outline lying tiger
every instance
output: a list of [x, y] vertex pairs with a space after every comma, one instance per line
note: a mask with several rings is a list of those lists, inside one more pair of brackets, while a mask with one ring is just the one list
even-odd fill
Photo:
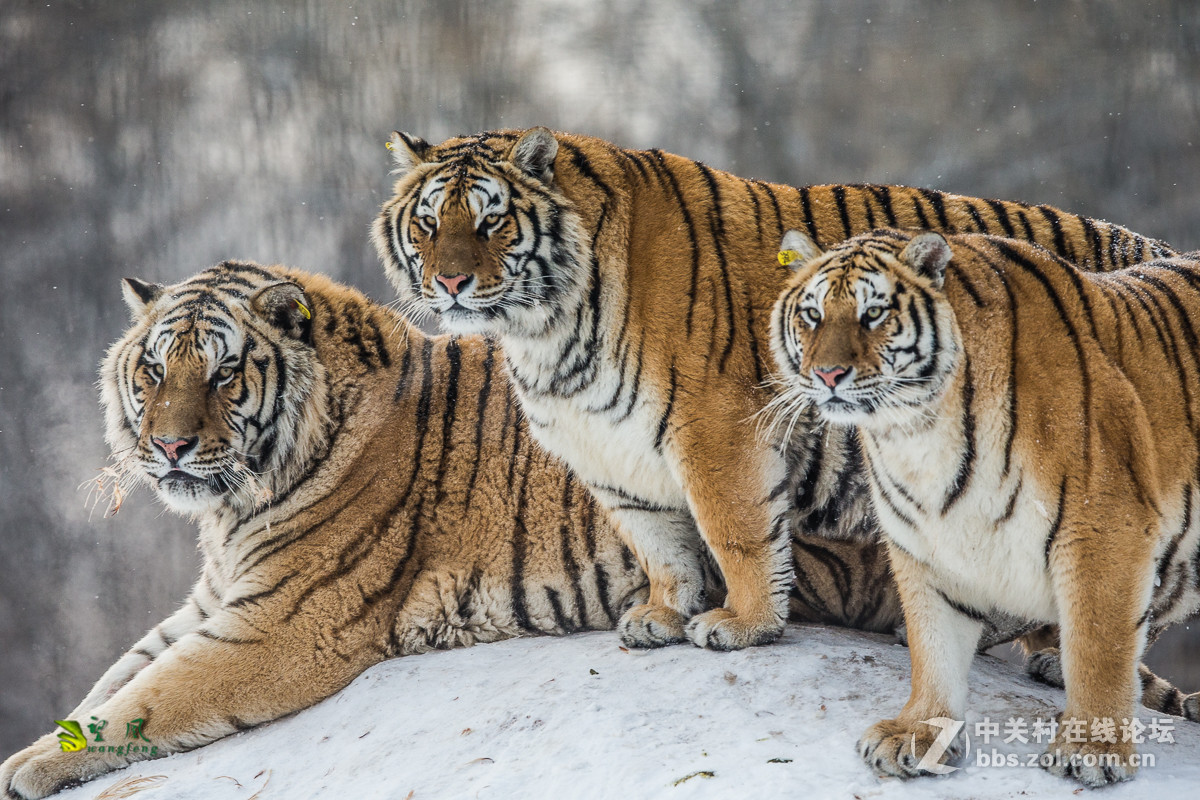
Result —
[[[528, 634], [610, 628], [635, 599], [644, 598], [646, 578], [584, 487], [532, 442], [494, 346], [478, 338], [426, 337], [394, 313], [323, 277], [275, 266], [229, 261], [169, 288], [128, 280], [124, 292], [135, 322], [104, 360], [101, 376], [108, 440], [120, 468], [122, 489], [149, 484], [169, 509], [198, 519], [203, 572], [183, 607], [152, 630], [109, 669], [67, 719], [145, 720], [141, 732], [151, 743], [134, 753], [64, 752], [52, 733], [0, 766], [0, 789], [20, 798], [37, 798], [143, 758], [185, 750], [315, 704], [382, 659]], [[878, 545], [796, 539], [790, 545], [803, 583], [792, 592], [792, 618], [890, 631], [900, 622], [900, 608], [884, 552]]]
[[[535, 128], [458, 137], [435, 145], [399, 132], [390, 140], [397, 176], [393, 198], [386, 202], [372, 229], [376, 247], [407, 314], [436, 317], [448, 331], [496, 336], [535, 437], [575, 471], [612, 515], [651, 580], [648, 602], [626, 611], [618, 627], [627, 645], [650, 647], [685, 641], [722, 650], [770, 642], [781, 632], [794, 582], [788, 553], [789, 531], [871, 541], [876, 531], [857, 448], [848, 436], [826, 437], [811, 415], [800, 420], [783, 446], [757, 433], [755, 416], [775, 395], [764, 380], [772, 368], [768, 336], [771, 309], [789, 272], [773, 262], [784, 230], [800, 226], [826, 246], [879, 225], [1000, 233], [1037, 242], [1101, 271], [1172, 252], [1168, 246], [1117, 226], [1053, 209], [904, 187], [835, 185], [797, 188], [747, 180], [670, 153], [621, 149], [604, 140]], [[724, 607], [710, 609], [704, 590], [704, 566], [711, 557], [729, 589]]]
[[[922, 722], [938, 717], [964, 719], [968, 670], [984, 623], [996, 613], [1059, 626], [1067, 698], [1049, 769], [1093, 786], [1131, 778], [1137, 767], [1134, 741], [1105, 741], [1095, 734], [1094, 721], [1135, 718], [1140, 655], [1148, 639], [1200, 608], [1200, 350], [1195, 319], [1200, 319], [1200, 261], [1193, 257], [1162, 258], [1109, 274], [1088, 274], [1035, 245], [996, 237], [882, 230], [848, 240], [823, 254], [805, 233], [790, 232], [782, 245], [799, 267], [774, 309], [773, 348], [793, 402], [811, 406], [833, 426], [856, 426], [905, 611], [913, 667], [912, 692], [900, 715], [872, 726], [859, 741], [863, 758], [881, 775], [911, 776], [936, 771], [924, 758], [939, 730]], [[1200, 696], [1174, 693], [1169, 712], [1200, 720]]]

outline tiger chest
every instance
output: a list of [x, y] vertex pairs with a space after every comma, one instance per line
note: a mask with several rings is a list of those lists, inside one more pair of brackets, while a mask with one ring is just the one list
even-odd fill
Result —
[[526, 403], [531, 429], [539, 444], [564, 461], [582, 481], [593, 487], [601, 487], [662, 506], [684, 507], [687, 503], [682, 488], [662, 454], [655, 448], [653, 430], [658, 418], [648, 404], [637, 407], [624, 419], [613, 419], [610, 414], [589, 412], [573, 399], [543, 398]]
[[965, 476], [961, 461], [951, 454], [962, 452], [936, 437], [917, 437], [869, 443], [865, 451], [871, 466], [873, 499], [880, 523], [888, 537], [916, 559], [929, 566], [940, 591], [956, 602], [983, 612], [1001, 611], [1023, 619], [1051, 621], [1058, 617], [1051, 577], [1044, 563], [1045, 542], [1054, 524], [1056, 501], [1029, 481], [1018, 462], [1005, 473], [1001, 455], [987, 450], [978, 453]]

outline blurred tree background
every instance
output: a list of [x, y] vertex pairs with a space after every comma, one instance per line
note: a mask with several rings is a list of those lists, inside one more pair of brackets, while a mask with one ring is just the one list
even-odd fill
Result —
[[[661, 147], [746, 176], [794, 184], [867, 181], [914, 184], [974, 195], [1047, 203], [1118, 222], [1186, 249], [1200, 248], [1200, 214], [1190, 193], [1200, 182], [1200, 3], [1159, 0], [1034, 1], [852, 0], [837, 3], [796, 0], [410, 0], [321, 2], [188, 0], [7, 0], [0, 8], [0, 749], [4, 756], [52, 728], [126, 647], [180, 603], [198, 564], [192, 528], [139, 492], [113, 519], [89, 512], [81, 489], [107, 461], [94, 383], [98, 360], [128, 322], [118, 286], [122, 275], [172, 283], [230, 256], [280, 262], [331, 274], [386, 302], [392, 299], [367, 238], [367, 227], [391, 188], [384, 139], [396, 127], [435, 141], [462, 132], [539, 124], [604, 137], [626, 147]], [[1200, 636], [1182, 628], [1155, 646], [1150, 661], [1186, 689], [1200, 689]]]

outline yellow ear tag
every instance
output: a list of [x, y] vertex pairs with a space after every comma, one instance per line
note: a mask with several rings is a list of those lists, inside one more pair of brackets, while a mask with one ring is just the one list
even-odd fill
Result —
[[306, 320], [311, 320], [311, 313], [309, 309], [302, 303], [298, 300], [292, 300], [297, 308], [302, 314]]
[[798, 259], [800, 256], [799, 252], [789, 249], [778, 251], [778, 261], [783, 266], [788, 266]]
[[389, 150], [390, 151], [394, 149], [392, 142], [390, 140], [386, 142], [385, 143], [385, 148]]

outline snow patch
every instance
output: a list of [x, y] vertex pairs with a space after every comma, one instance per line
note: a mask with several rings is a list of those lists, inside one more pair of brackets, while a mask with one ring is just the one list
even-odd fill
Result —
[[[621, 800], [753, 797], [1006, 798], [1021, 794], [1066, 796], [1079, 786], [1033, 767], [976, 767], [976, 736], [964, 768], [948, 776], [907, 782], [876, 779], [856, 756], [855, 741], [868, 725], [901, 709], [909, 690], [909, 652], [889, 637], [833, 628], [790, 625], [778, 643], [727, 654], [683, 646], [647, 651], [625, 650], [612, 632], [521, 639], [392, 660], [368, 670], [343, 691], [307, 711], [188, 753], [139, 764], [58, 795], [62, 798], [92, 798], [111, 785], [139, 776], [164, 776], [136, 797], [249, 798], [261, 790], [261, 798], [554, 798], [617, 798]], [[1050, 718], [1062, 708], [1063, 693], [1032, 682], [1015, 666], [985, 655], [972, 667], [967, 730], [973, 733], [975, 721]], [[1141, 753], [1155, 753], [1157, 765], [1143, 768], [1132, 782], [1104, 791], [1104, 797], [1192, 796], [1200, 779], [1200, 725], [1174, 719], [1174, 743], [1142, 744]], [[1022, 753], [1033, 747], [991, 739], [987, 752]], [[1156, 716], [1143, 708], [1142, 721]]]

